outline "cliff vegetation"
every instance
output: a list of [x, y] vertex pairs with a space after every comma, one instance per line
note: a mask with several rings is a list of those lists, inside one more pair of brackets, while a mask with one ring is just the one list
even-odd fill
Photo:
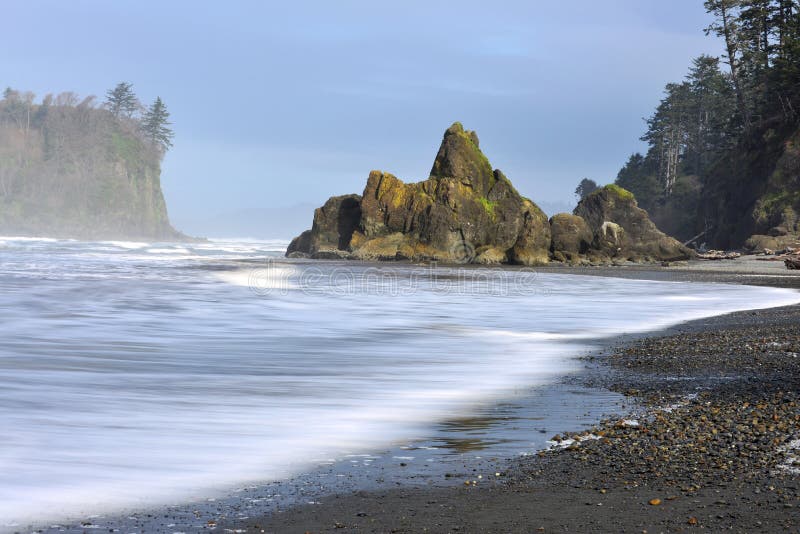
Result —
[[147, 108], [142, 107], [134, 95], [130, 84], [122, 83], [108, 92], [105, 102], [99, 105], [94, 96], [82, 98], [71, 92], [45, 96], [38, 101], [33, 93], [6, 89], [0, 102], [0, 233], [7, 235], [47, 236], [86, 239], [125, 239], [166, 240], [186, 238], [170, 225], [160, 183], [160, 164], [166, 152], [172, 145], [172, 132], [169, 127], [169, 114], [160, 98]]
[[710, 0], [705, 2], [706, 9], [715, 19], [705, 32], [722, 40], [725, 52], [721, 57], [701, 56], [693, 60], [685, 80], [666, 85], [664, 97], [647, 123], [647, 130], [642, 138], [650, 145], [645, 155], [633, 154], [619, 172], [615, 183], [631, 191], [661, 229], [682, 239], [715, 248], [777, 248], [798, 242], [800, 203], [800, 4], [795, 0]]

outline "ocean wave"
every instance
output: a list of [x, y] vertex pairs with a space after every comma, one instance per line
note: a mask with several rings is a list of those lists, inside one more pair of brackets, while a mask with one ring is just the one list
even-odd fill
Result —
[[39, 237], [8, 236], [0, 236], [0, 240], [11, 242], [34, 242], [51, 243], [56, 242], [61, 240], [55, 238]]
[[144, 251], [152, 254], [190, 254], [191, 252], [190, 250], [182, 247], [176, 247], [174, 248], [149, 248]]
[[108, 245], [113, 245], [113, 246], [125, 249], [139, 249], [151, 246], [151, 243], [144, 242], [122, 241], [113, 240], [111, 241], [100, 241], [97, 243]]

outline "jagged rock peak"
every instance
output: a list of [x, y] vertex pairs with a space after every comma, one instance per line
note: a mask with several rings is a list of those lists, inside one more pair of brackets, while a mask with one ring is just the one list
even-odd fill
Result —
[[431, 178], [455, 178], [472, 187], [478, 194], [485, 196], [494, 184], [493, 170], [489, 161], [479, 148], [479, 140], [477, 134], [473, 131], [465, 130], [460, 122], [456, 122], [446, 130], [441, 144], [430, 173]]

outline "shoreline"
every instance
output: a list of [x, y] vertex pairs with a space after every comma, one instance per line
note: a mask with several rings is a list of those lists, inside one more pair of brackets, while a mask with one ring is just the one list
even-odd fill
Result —
[[[398, 467], [397, 461], [385, 463], [380, 467], [392, 484], [378, 485], [369, 480], [375, 473], [356, 473], [359, 469], [347, 467], [347, 460], [342, 460], [338, 475], [352, 478], [349, 485], [322, 484], [317, 476], [320, 470], [280, 483], [243, 488], [239, 497], [211, 499], [206, 502], [151, 508], [100, 518], [97, 525], [67, 523], [59, 528], [44, 528], [48, 531], [82, 532], [86, 528], [99, 528], [129, 532], [194, 532], [216, 527], [227, 531], [277, 532], [290, 531], [341, 531], [337, 524], [353, 530], [382, 532], [393, 530], [415, 532], [426, 528], [430, 531], [449, 531], [458, 525], [447, 524], [447, 516], [436, 518], [428, 502], [434, 501], [457, 510], [457, 516], [469, 517], [470, 508], [483, 505], [483, 498], [470, 495], [496, 495], [500, 512], [494, 517], [495, 527], [475, 521], [482, 531], [515, 531], [501, 522], [507, 517], [522, 521], [526, 516], [505, 507], [535, 490], [525, 479], [526, 461], [538, 459], [530, 457], [521, 459], [507, 456], [469, 461], [456, 458], [455, 464], [463, 464], [446, 473], [435, 469], [429, 472]], [[740, 312], [698, 320], [644, 333], [622, 334], [591, 343], [598, 347], [580, 360], [585, 369], [575, 376], [566, 378], [563, 383], [629, 395], [622, 399], [623, 407], [634, 405], [637, 418], [641, 416], [641, 406], [648, 406], [649, 400], [643, 396], [630, 395], [634, 380], [641, 380], [641, 374], [628, 376], [607, 364], [614, 351], [641, 341], [677, 333], [703, 332], [716, 325], [730, 325], [733, 317], [759, 317], [774, 310], [770, 309]], [[774, 276], [770, 274], [705, 273], [684, 269], [631, 266], [574, 268], [553, 266], [540, 272], [661, 280], [738, 283], [784, 287], [800, 287], [800, 276], [778, 276], [780, 284], [769, 283]], [[375, 512], [364, 511], [377, 504], [387, 513], [407, 506], [410, 501], [414, 510], [413, 521], [404, 526], [392, 522], [393, 515], [388, 516], [389, 521], [382, 523]], [[272, 493], [281, 493], [292, 498], [260, 507], [261, 513], [253, 514], [258, 506], [245, 505], [245, 500], [266, 501], [263, 494], [278, 489]], [[589, 424], [582, 423], [583, 431], [576, 425], [547, 425], [549, 438], [558, 432], [587, 434]], [[621, 412], [613, 408], [607, 412], [595, 412], [591, 421], [596, 422], [601, 416]], [[330, 517], [348, 510], [354, 513], [339, 518], [331, 523]], [[560, 495], [562, 500], [570, 497], [548, 486], [546, 492]], [[535, 479], [554, 479], [558, 476], [542, 474]], [[462, 530], [471, 531], [472, 523], [460, 524]], [[570, 513], [578, 515], [586, 512], [581, 508]], [[479, 502], [470, 504], [469, 498], [479, 498]], [[552, 501], [551, 506], [561, 506], [560, 501]], [[520, 531], [532, 531], [529, 525]]]
[[[800, 399], [797, 395], [800, 371], [795, 369], [800, 349], [800, 334], [794, 326], [800, 323], [800, 306], [749, 310], [682, 323], [659, 331], [610, 338], [601, 352], [582, 358], [593, 371], [582, 374], [582, 385], [623, 393], [637, 408], [627, 415], [612, 418], [585, 432], [565, 427], [557, 439], [575, 439], [554, 450], [527, 457], [500, 460], [479, 477], [452, 487], [415, 487], [336, 494], [271, 515], [220, 523], [220, 527], [242, 532], [332, 532], [571, 531], [593, 529], [612, 531], [681, 531], [696, 527], [739, 530], [796, 528], [800, 523], [800, 493], [797, 473], [778, 467], [792, 459], [789, 443], [800, 436]], [[767, 268], [749, 272], [670, 267], [660, 268], [634, 266], [573, 268], [553, 266], [537, 271], [646, 279], [713, 282], [800, 288], [800, 277]], [[710, 467], [709, 458], [722, 458], [731, 463]], [[769, 359], [754, 352], [768, 351], [777, 347]], [[634, 417], [639, 426], [621, 422]]]

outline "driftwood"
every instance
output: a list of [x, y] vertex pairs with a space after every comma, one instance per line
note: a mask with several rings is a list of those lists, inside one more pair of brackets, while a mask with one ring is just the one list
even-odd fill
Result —
[[716, 250], [710, 250], [705, 253], [698, 254], [698, 258], [708, 260], [731, 260], [739, 258], [741, 254], [737, 252], [727, 252]]
[[682, 244], [685, 246], [688, 246], [693, 243], [699, 238], [704, 236], [707, 232], [708, 231], [703, 231]]
[[785, 258], [784, 262], [788, 270], [800, 270], [800, 256]]

